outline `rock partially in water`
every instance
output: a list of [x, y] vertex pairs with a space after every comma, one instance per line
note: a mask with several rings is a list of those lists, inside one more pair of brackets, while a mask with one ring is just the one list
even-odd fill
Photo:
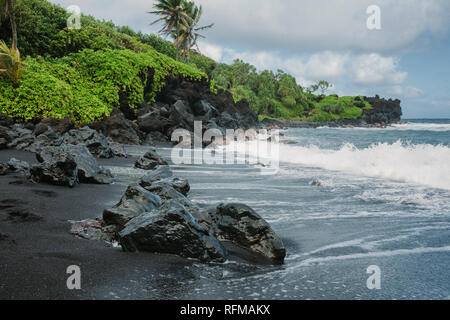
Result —
[[115, 225], [121, 228], [129, 221], [143, 213], [148, 212], [162, 205], [162, 201], [160, 197], [146, 190], [137, 184], [132, 184], [127, 189], [124, 195], [118, 204], [113, 207], [114, 208], [104, 210], [103, 215], [103, 220], [109, 225]]
[[57, 147], [44, 147], [36, 156], [40, 164], [32, 166], [31, 171], [31, 178], [34, 182], [41, 183], [46, 183], [56, 185], [74, 187], [78, 182], [78, 173], [77, 164], [73, 156], [69, 154], [61, 148]]
[[215, 215], [213, 219], [215, 221], [217, 230], [217, 236], [219, 240], [226, 240], [262, 255], [277, 264], [283, 264], [286, 254], [286, 250], [281, 240], [278, 236], [272, 229], [268, 223], [251, 208], [243, 204], [222, 204], [217, 207]]
[[162, 158], [161, 158], [154, 148], [149, 151], [143, 157], [139, 158], [135, 163], [135, 168], [137, 168], [145, 170], [152, 170], [156, 168], [158, 166], [165, 166], [169, 164]]
[[226, 259], [226, 251], [217, 239], [210, 236], [207, 229], [200, 225], [184, 207], [176, 201], [171, 200], [166, 202], [163, 206], [151, 212], [145, 213], [135, 218], [128, 222], [123, 230], [119, 234], [120, 243], [125, 251], [136, 252], [142, 251], [165, 254], [175, 254], [184, 257], [197, 259], [204, 262], [224, 262]]
[[151, 186], [154, 182], [173, 177], [173, 173], [169, 166], [158, 166], [152, 171], [148, 173], [143, 177], [140, 180], [139, 184], [143, 187]]
[[174, 200], [188, 208], [192, 208], [196, 206], [186, 197], [186, 196], [179, 192], [174, 188], [172, 183], [170, 183], [170, 180], [163, 180], [154, 182], [151, 186], [144, 187], [146, 190], [154, 194], [157, 194], [161, 199], [166, 200]]

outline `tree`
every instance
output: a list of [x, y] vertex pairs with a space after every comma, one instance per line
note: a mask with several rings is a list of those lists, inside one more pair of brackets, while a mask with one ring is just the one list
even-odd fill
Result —
[[196, 6], [194, 2], [186, 2], [185, 7], [185, 12], [189, 18], [184, 23], [180, 24], [177, 36], [176, 43], [180, 49], [183, 53], [183, 59], [189, 63], [190, 53], [195, 46], [199, 52], [197, 40], [205, 37], [198, 32], [207, 29], [212, 28], [214, 24], [207, 25], [207, 26], [198, 27], [198, 24], [202, 15], [202, 6]]
[[14, 47], [17, 48], [18, 44], [17, 37], [17, 28], [15, 19], [14, 4], [14, 0], [0, 0], [0, 22], [7, 17], [9, 17], [11, 29], [12, 31], [12, 39]]
[[20, 54], [19, 50], [14, 46], [13, 42], [10, 49], [3, 40], [0, 40], [0, 74], [4, 73], [11, 81], [15, 87], [19, 87], [19, 81], [20, 73], [22, 66]]
[[163, 26], [159, 33], [164, 35], [173, 37], [175, 39], [174, 42], [176, 49], [176, 60], [179, 60], [179, 54], [178, 37], [181, 24], [182, 25], [188, 25], [191, 19], [186, 12], [186, 7], [187, 3], [186, 0], [157, 0], [153, 7], [155, 10], [147, 13], [154, 14], [160, 16], [160, 18], [153, 22], [152, 25], [157, 24], [155, 23], [163, 22]]
[[333, 85], [328, 82], [324, 80], [320, 80], [322, 81], [319, 81], [317, 85], [318, 87], [318, 89], [320, 89], [322, 93], [322, 95], [325, 94], [326, 91], [333, 86]]

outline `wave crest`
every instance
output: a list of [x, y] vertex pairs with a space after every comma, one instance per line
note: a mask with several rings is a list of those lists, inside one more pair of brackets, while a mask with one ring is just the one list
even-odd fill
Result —
[[378, 143], [364, 149], [358, 149], [352, 144], [346, 144], [338, 150], [324, 149], [314, 146], [305, 147], [284, 145], [280, 146], [281, 162], [292, 163], [336, 171], [341, 171], [364, 176], [397, 180], [430, 187], [450, 190], [450, 148], [442, 145], [435, 146], [427, 144], [411, 145], [398, 141], [392, 144], [386, 143]]

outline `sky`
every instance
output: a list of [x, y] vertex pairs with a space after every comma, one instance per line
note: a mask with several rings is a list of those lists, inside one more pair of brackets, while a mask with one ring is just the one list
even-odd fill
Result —
[[[450, 1], [446, 0], [195, 0], [203, 6], [202, 26], [214, 23], [213, 28], [204, 32], [206, 39], [202, 39], [199, 46], [202, 53], [220, 62], [231, 63], [235, 59], [241, 59], [254, 65], [260, 70], [269, 69], [275, 71], [280, 69], [295, 76], [299, 85], [308, 86], [320, 80], [326, 80], [334, 84], [330, 92], [342, 95], [361, 95], [372, 96], [376, 94], [388, 98], [397, 98], [401, 100], [405, 119], [420, 118], [450, 118]], [[146, 12], [152, 10], [153, 0], [50, 0], [66, 8], [72, 5], [78, 5], [84, 14], [91, 14], [99, 19], [111, 20], [118, 25], [127, 25], [138, 31], [155, 34], [159, 29], [158, 25], [149, 25], [156, 18]], [[371, 25], [376, 25], [376, 29], [367, 27]], [[375, 5], [379, 12], [372, 11]]]

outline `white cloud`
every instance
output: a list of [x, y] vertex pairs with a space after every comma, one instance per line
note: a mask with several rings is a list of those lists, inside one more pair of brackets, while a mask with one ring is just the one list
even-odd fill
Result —
[[377, 4], [381, 9], [382, 30], [367, 30], [366, 22], [369, 16], [365, 13], [368, 6], [374, 4], [372, 0], [337, 0], [333, 1], [325, 0], [281, 0], [277, 1], [263, 0], [213, 0], [196, 0], [204, 6], [204, 18], [207, 23], [215, 21], [215, 28], [207, 33], [209, 41], [235, 46], [244, 46], [253, 50], [277, 50], [295, 52], [309, 50], [319, 51], [328, 50], [357, 50], [382, 52], [400, 49], [407, 47], [424, 34], [438, 34], [447, 30], [450, 23], [448, 19], [450, 4], [449, 0], [377, 0]]
[[204, 43], [199, 45], [202, 54], [206, 55], [206, 56], [211, 58], [216, 61], [222, 61], [223, 49], [219, 46], [207, 43]]
[[424, 95], [424, 91], [418, 88], [411, 86], [405, 86], [407, 87], [399, 86], [392, 86], [386, 90], [387, 93], [396, 97], [403, 99], [416, 99], [421, 97]]
[[[357, 50], [382, 52], [405, 48], [424, 34], [439, 34], [448, 30], [450, 25], [449, 15], [450, 9], [450, 0], [377, 0], [376, 4], [381, 7], [382, 30], [371, 31], [366, 28], [367, 15], [366, 10], [368, 6], [374, 4], [372, 0], [276, 0], [195, 0], [204, 7], [202, 24], [216, 23], [214, 28], [205, 32], [209, 42], [224, 46], [240, 47], [256, 51], [273, 50], [296, 52], [335, 50]], [[149, 24], [156, 18], [146, 13], [151, 10], [154, 1], [144, 0], [110, 1], [74, 0], [51, 0], [51, 2], [60, 4], [64, 7], [71, 5], [79, 5], [83, 13], [92, 14], [97, 17], [112, 20], [118, 24], [125, 24], [144, 32], [155, 32], [160, 28]]]
[[[408, 73], [403, 71], [399, 70], [399, 58], [391, 56], [383, 56], [377, 53], [367, 54], [356, 54], [348, 52], [338, 52], [326, 51], [320, 52], [307, 56], [291, 56], [287, 58], [283, 58], [278, 52], [260, 51], [253, 52], [247, 51], [240, 52], [230, 49], [222, 49], [223, 54], [222, 57], [224, 62], [230, 63], [235, 59], [241, 59], [252, 64], [259, 70], [269, 69], [274, 71], [281, 69], [295, 76], [298, 82], [303, 85], [309, 86], [314, 82], [318, 80], [339, 81], [345, 80], [346, 82], [362, 86], [377, 87], [400, 86], [407, 79]], [[411, 90], [408, 91], [412, 95]]]
[[370, 54], [364, 54], [359, 56], [354, 59], [351, 66], [354, 77], [353, 83], [364, 85], [378, 85], [382, 84], [389, 85], [397, 85], [402, 84], [406, 79], [409, 73], [396, 70], [398, 67], [398, 59], [391, 57], [384, 57], [375, 53]]

